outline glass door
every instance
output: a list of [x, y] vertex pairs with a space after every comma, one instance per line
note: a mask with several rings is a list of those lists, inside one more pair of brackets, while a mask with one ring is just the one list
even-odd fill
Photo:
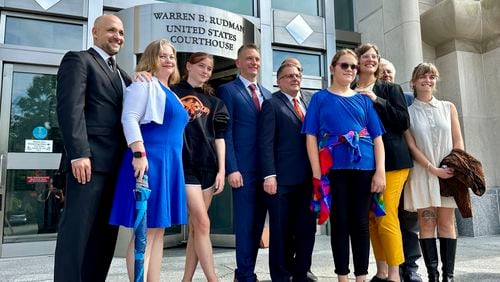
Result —
[[[209, 216], [211, 220], [211, 228], [210, 233], [212, 243], [214, 247], [235, 247], [235, 238], [233, 230], [233, 219], [232, 196], [232, 188], [226, 183], [223, 192], [213, 198], [209, 211]], [[216, 58], [215, 66], [220, 68], [213, 74], [209, 84], [215, 89], [222, 84], [226, 83], [236, 78], [237, 70], [233, 67], [233, 62], [223, 58]]]
[[1, 257], [10, 256], [31, 255], [52, 253], [54, 249], [57, 227], [63, 205], [64, 197], [61, 186], [54, 182], [54, 174], [58, 167], [63, 146], [56, 115], [56, 76], [57, 68], [27, 65], [3, 64], [2, 92], [0, 114], [0, 193], [1, 205], [0, 218], [3, 223], [0, 234], [2, 240]]

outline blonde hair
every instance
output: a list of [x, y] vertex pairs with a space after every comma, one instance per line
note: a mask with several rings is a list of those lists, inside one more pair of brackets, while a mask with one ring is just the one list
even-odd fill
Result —
[[437, 81], [438, 79], [439, 81], [439, 72], [435, 65], [431, 63], [426, 62], [422, 63], [421, 63], [415, 67], [412, 73], [411, 81], [411, 86], [414, 92], [414, 96], [417, 97], [414, 85], [417, 79], [421, 76], [426, 74], [430, 74], [435, 76]]
[[[176, 59], [177, 59], [176, 55], [177, 53], [175, 48], [168, 40], [164, 39], [160, 39], [152, 42], [148, 45], [144, 51], [136, 68], [136, 72], [146, 71], [151, 73], [154, 75], [158, 72], [159, 68], [159, 55], [162, 49], [169, 47], [171, 48]], [[174, 71], [169, 77], [168, 83], [170, 87], [170, 85], [178, 83], [180, 80], [180, 76], [178, 68], [176, 63]]]
[[249, 44], [245, 44], [238, 48], [240, 49], [237, 50], [237, 54], [238, 58], [240, 57], [241, 53], [247, 49], [253, 49], [257, 51], [258, 53], [259, 51], [259, 50], [256, 44], [252, 43], [247, 43]]

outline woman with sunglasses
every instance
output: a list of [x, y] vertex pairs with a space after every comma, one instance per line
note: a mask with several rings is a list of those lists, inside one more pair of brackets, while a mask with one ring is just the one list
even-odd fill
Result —
[[369, 98], [350, 89], [350, 85], [356, 76], [358, 65], [357, 57], [353, 51], [348, 49], [342, 49], [333, 57], [330, 69], [334, 81], [331, 86], [314, 94], [309, 105], [302, 129], [306, 135], [306, 144], [313, 174], [313, 183], [323, 187], [329, 183], [331, 194], [330, 212], [331, 222], [331, 243], [335, 266], [335, 272], [338, 276], [339, 281], [348, 281], [349, 265], [349, 242], [351, 242], [356, 282], [364, 281], [368, 272], [369, 252], [369, 237], [368, 216], [373, 192], [382, 192], [385, 188], [384, 149], [381, 136], [384, 130], [380, 120]]
[[380, 71], [380, 54], [376, 45], [367, 43], [359, 46], [355, 51], [359, 59], [358, 81], [351, 87], [370, 99], [383, 124], [386, 131], [382, 137], [384, 144], [385, 152], [386, 190], [382, 193], [386, 216], [377, 217], [370, 211], [370, 236], [377, 266], [377, 272], [371, 281], [400, 281], [399, 267], [404, 261], [403, 247], [398, 215], [398, 208], [402, 191], [410, 170], [413, 164], [408, 147], [402, 133], [409, 128], [410, 121], [403, 91], [399, 85], [391, 83], [378, 79]]
[[186, 258], [183, 282], [192, 281], [199, 260], [207, 281], [211, 282], [218, 281], [215, 271], [210, 238], [210, 220], [208, 214], [208, 210], [213, 196], [222, 192], [224, 188], [225, 166], [225, 150], [224, 131], [229, 118], [228, 112], [223, 102], [213, 95], [213, 90], [207, 83], [212, 74], [214, 63], [213, 57], [206, 53], [198, 52], [193, 54], [187, 59], [183, 80], [172, 88], [182, 102], [189, 116], [189, 120], [184, 133], [183, 156], [184, 177], [186, 186], [187, 201], [189, 217], [189, 235], [186, 250]]

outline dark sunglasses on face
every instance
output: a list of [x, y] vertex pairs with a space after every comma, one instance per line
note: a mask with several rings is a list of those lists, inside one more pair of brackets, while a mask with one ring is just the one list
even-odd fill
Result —
[[356, 64], [341, 63], [336, 65], [339, 65], [342, 70], [347, 70], [350, 66], [351, 70], [355, 71], [353, 70], [358, 70], [358, 65]]

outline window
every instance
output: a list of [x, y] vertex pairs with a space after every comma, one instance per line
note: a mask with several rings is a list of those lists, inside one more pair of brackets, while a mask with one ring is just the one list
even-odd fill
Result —
[[[49, 170], [39, 169], [37, 170], [8, 170], [6, 179], [7, 185], [7, 189], [5, 205], [5, 216], [3, 228], [3, 232], [5, 236], [4, 243], [13, 242], [20, 242], [16, 237], [22, 235], [31, 235], [56, 233], [63, 205], [63, 188], [55, 185], [62, 185], [54, 183], [54, 176], [55, 170]], [[37, 239], [25, 237], [23, 241], [32, 241]]]
[[301, 53], [281, 50], [273, 50], [273, 70], [275, 73], [283, 61], [285, 59], [289, 57], [293, 57], [298, 59], [301, 63], [303, 70], [303, 75], [316, 76], [322, 76], [321, 65], [321, 56], [318, 54]]
[[57, 153], [62, 152], [63, 145], [56, 114], [56, 75], [50, 74], [29, 73], [21, 72], [13, 72], [11, 111], [9, 141], [9, 152], [25, 152], [25, 141], [31, 139], [35, 139], [33, 131], [37, 129], [43, 130], [45, 135], [42, 139], [52, 140], [53, 144], [52, 152]]
[[337, 41], [336, 44], [336, 51], [338, 51], [345, 48], [350, 49], [354, 51], [354, 50], [359, 44], [354, 43], [350, 42], [343, 42]]
[[300, 13], [307, 14], [315, 16], [319, 16], [320, 14], [318, 0], [310, 0], [306, 1], [302, 0], [272, 0], [272, 8], [286, 11], [290, 11]]
[[5, 38], [3, 43], [46, 48], [69, 50], [81, 50], [83, 47], [83, 25], [70, 23], [49, 21], [37, 19], [25, 18], [13, 16], [6, 16]]
[[334, 0], [335, 20], [335, 28], [341, 30], [354, 31], [354, 21], [353, 4], [353, 0]]
[[159, 0], [162, 1], [172, 3], [181, 3], [196, 4], [218, 8], [239, 14], [254, 16], [253, 5], [254, 1], [252, 0], [225, 1], [215, 0]]

